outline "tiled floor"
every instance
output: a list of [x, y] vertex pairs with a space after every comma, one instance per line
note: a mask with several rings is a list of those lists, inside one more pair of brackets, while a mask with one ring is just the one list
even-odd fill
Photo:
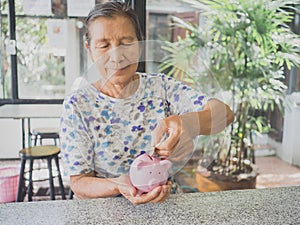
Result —
[[[257, 156], [256, 159], [256, 164], [259, 169], [259, 176], [257, 177], [257, 181], [256, 188], [267, 188], [289, 186], [300, 186], [300, 168], [289, 164], [281, 160], [275, 156]], [[192, 192], [197, 191], [196, 187], [196, 183], [194, 177], [189, 174], [182, 174], [178, 176], [182, 179], [177, 179], [187, 192]], [[36, 183], [34, 188], [37, 195], [32, 200], [49, 200], [49, 197], [45, 195], [47, 189], [48, 183], [46, 180], [46, 182]], [[19, 166], [19, 160], [0, 160], [0, 167], [13, 166]], [[69, 186], [69, 181], [67, 177], [63, 177], [64, 184], [67, 191]], [[55, 180], [55, 186], [58, 186], [56, 179]], [[60, 196], [57, 196], [57, 200], [61, 198]]]
[[296, 166], [293, 166], [286, 162], [281, 160], [277, 157], [273, 156], [267, 156], [265, 157], [256, 157], [256, 163], [258, 166], [260, 175], [259, 176], [258, 175], [256, 188], [280, 187], [287, 186], [299, 186], [300, 184], [300, 168]]

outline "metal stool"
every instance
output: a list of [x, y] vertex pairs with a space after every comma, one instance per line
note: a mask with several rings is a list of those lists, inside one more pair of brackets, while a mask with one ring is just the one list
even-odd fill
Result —
[[[28, 180], [27, 195], [28, 193], [28, 201], [32, 201], [33, 189], [33, 182], [37, 182], [42, 181], [49, 180], [50, 190], [50, 196], [51, 200], [55, 200], [55, 195], [53, 179], [52, 166], [51, 160], [54, 159], [56, 164], [57, 175], [59, 183], [62, 199], [66, 199], [64, 188], [59, 166], [59, 160], [58, 155], [61, 149], [56, 146], [50, 145], [43, 145], [41, 146], [35, 146], [27, 148], [20, 150], [21, 162], [19, 181], [17, 198], [17, 202], [23, 201], [26, 194], [26, 189], [25, 180]], [[41, 180], [37, 180], [33, 181], [32, 177], [33, 171], [33, 164], [36, 159], [47, 159], [47, 165], [49, 177], [45, 179]], [[25, 168], [26, 160], [29, 160], [29, 178], [27, 179], [24, 177], [25, 173]]]
[[41, 128], [37, 128], [33, 129], [32, 134], [32, 138], [34, 142], [34, 146], [38, 145], [37, 144], [38, 139], [40, 143], [40, 145], [42, 145], [43, 138], [44, 139], [53, 139], [54, 141], [54, 145], [57, 145], [57, 139], [59, 139], [59, 132], [58, 128], [48, 127], [39, 127]]

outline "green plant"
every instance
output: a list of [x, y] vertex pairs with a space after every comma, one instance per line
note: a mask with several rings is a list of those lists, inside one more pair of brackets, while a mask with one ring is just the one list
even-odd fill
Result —
[[160, 67], [162, 71], [171, 68], [170, 75], [180, 76], [184, 80], [205, 90], [209, 89], [212, 95], [224, 91], [230, 91], [232, 97], [231, 106], [235, 114], [235, 120], [230, 129], [230, 142], [229, 147], [219, 144], [216, 157], [210, 167], [214, 172], [229, 175], [236, 175], [251, 172], [250, 162], [254, 162], [253, 139], [253, 133], [269, 133], [270, 127], [267, 118], [262, 112], [273, 109], [276, 104], [282, 112], [282, 105], [286, 87], [283, 82], [285, 77], [284, 70], [300, 64], [300, 36], [292, 32], [288, 24], [292, 22], [294, 17], [295, 5], [300, 3], [298, 0], [184, 0], [200, 10], [206, 19], [205, 25], [200, 27], [186, 22], [178, 18], [174, 18], [175, 25], [187, 29], [186, 39], [181, 39], [176, 43], [168, 43], [165, 47], [168, 56]]

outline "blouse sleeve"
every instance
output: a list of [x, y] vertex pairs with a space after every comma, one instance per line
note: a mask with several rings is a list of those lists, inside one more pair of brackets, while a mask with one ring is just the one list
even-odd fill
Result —
[[94, 170], [93, 154], [94, 152], [93, 147], [92, 136], [88, 132], [87, 127], [85, 123], [82, 118], [81, 113], [78, 106], [77, 98], [73, 95], [72, 97], [66, 98], [63, 104], [63, 108], [62, 113], [60, 124], [60, 139], [62, 158], [63, 167], [65, 175], [71, 176], [72, 175], [77, 175], [90, 172]]
[[167, 95], [166, 97], [169, 102], [172, 115], [173, 114], [183, 114], [189, 112], [194, 112], [201, 111], [207, 102], [208, 101], [208, 97], [204, 94], [186, 85], [179, 81], [178, 81], [171, 77], [167, 77], [166, 85]]

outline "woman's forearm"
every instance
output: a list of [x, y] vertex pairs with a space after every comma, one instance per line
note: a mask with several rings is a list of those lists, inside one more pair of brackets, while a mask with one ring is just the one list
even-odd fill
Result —
[[211, 99], [213, 100], [208, 101], [202, 111], [188, 113], [181, 116], [183, 129], [188, 130], [191, 136], [215, 134], [225, 129], [225, 127], [232, 123], [234, 119], [234, 115], [229, 106], [220, 101], [216, 99]]
[[76, 196], [77, 197], [82, 199], [91, 198], [111, 197], [120, 194], [118, 186], [119, 185], [117, 179], [112, 178], [110, 179], [102, 178], [98, 178], [94, 176], [94, 172], [91, 173], [73, 176], [70, 177], [70, 185], [72, 190]]
[[199, 134], [202, 135], [206, 135], [215, 134], [220, 132], [225, 129], [228, 125], [232, 123], [234, 119], [234, 115], [229, 106], [226, 104], [216, 99], [211, 99], [213, 100], [208, 101], [203, 110], [203, 112], [199, 111], [198, 115], [200, 126], [200, 130]]

